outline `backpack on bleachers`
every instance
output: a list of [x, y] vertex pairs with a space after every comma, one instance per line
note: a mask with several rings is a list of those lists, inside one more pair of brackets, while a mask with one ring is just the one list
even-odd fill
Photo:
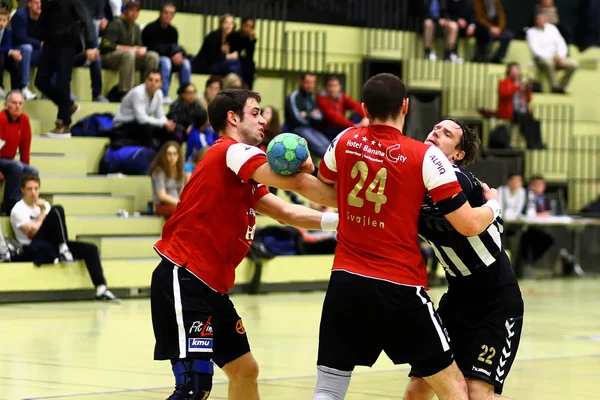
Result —
[[97, 113], [86, 117], [77, 122], [71, 129], [72, 136], [102, 137], [109, 137], [113, 126], [113, 121], [114, 115], [111, 113]]

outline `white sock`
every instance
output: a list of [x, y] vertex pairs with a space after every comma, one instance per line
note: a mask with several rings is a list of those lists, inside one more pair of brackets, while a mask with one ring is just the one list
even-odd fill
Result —
[[66, 252], [70, 250], [69, 249], [67, 245], [67, 243], [61, 243], [59, 246], [59, 253], [61, 253], [61, 254]]
[[96, 295], [99, 296], [103, 294], [107, 289], [106, 285], [102, 284], [96, 287]]
[[345, 397], [349, 386], [352, 373], [351, 371], [342, 371], [319, 365], [317, 367], [317, 383], [312, 400], [343, 400]]

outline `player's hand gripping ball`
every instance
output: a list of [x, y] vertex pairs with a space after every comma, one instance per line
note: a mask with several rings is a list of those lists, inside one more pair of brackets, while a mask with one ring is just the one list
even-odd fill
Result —
[[267, 148], [267, 159], [271, 168], [280, 175], [290, 175], [294, 174], [300, 170], [302, 165], [308, 158], [309, 152], [306, 140], [295, 134], [291, 133], [283, 133], [276, 136], [272, 139]]

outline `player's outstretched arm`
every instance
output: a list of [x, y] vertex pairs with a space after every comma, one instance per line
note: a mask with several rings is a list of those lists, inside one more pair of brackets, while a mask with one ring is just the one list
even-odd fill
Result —
[[458, 232], [466, 236], [475, 236], [481, 233], [500, 215], [501, 211], [500, 205], [498, 202], [498, 190], [489, 188], [488, 184], [482, 183], [483, 198], [487, 201], [482, 207], [472, 208], [467, 201], [459, 208], [452, 212], [445, 215], [448, 220]]
[[268, 163], [264, 163], [254, 171], [251, 177], [256, 182], [269, 186], [275, 187], [284, 190], [290, 190], [298, 193], [313, 202], [330, 207], [337, 208], [337, 197], [335, 188], [324, 183], [312, 175], [303, 172], [290, 176], [283, 176], [278, 174], [272, 170]]
[[291, 204], [286, 202], [273, 194], [269, 193], [258, 200], [257, 205], [257, 211], [262, 214], [266, 215], [276, 220], [282, 224], [304, 229], [315, 230], [319, 230], [336, 231], [338, 219], [338, 214], [330, 212], [323, 213], [304, 206]]

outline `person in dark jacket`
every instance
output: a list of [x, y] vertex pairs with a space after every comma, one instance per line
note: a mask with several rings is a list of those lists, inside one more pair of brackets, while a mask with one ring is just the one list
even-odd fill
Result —
[[[55, 128], [46, 134], [51, 138], [70, 138], [70, 127], [72, 114], [78, 110], [78, 106], [71, 102], [70, 95], [70, 88], [74, 59], [76, 54], [85, 51], [87, 59], [92, 62], [98, 59], [99, 55], [98, 49], [94, 48], [94, 29], [92, 20], [81, 0], [42, 0], [42, 13], [40, 19], [44, 41], [40, 63], [36, 78], [36, 86], [52, 100], [58, 107], [58, 113]], [[51, 78], [56, 73], [56, 82], [52, 83]]]
[[202, 108], [197, 98], [197, 94], [196, 87], [190, 83], [180, 85], [178, 92], [178, 98], [170, 107], [167, 117], [170, 120], [176, 122], [175, 135], [180, 144], [187, 140], [188, 135], [192, 126], [194, 115]]
[[7, 93], [4, 89], [3, 80], [4, 69], [6, 69], [10, 72], [11, 82], [11, 89], [20, 89], [21, 87], [20, 71], [18, 65], [22, 58], [20, 50], [14, 48], [12, 44], [12, 31], [8, 25], [9, 19], [9, 9], [0, 7], [0, 80], [0, 98], [5, 100]]
[[234, 21], [234, 17], [230, 14], [223, 14], [220, 18], [220, 28], [208, 34], [205, 38], [202, 46], [192, 65], [192, 69], [194, 73], [219, 75], [224, 76], [230, 73], [234, 73], [239, 76], [242, 76], [242, 67], [239, 57], [239, 53], [231, 50], [231, 46], [227, 40], [228, 36], [233, 32], [235, 26]]
[[[506, 16], [501, 0], [474, 0], [473, 4], [476, 17], [476, 34], [478, 49], [477, 61], [484, 62], [490, 62], [501, 64], [505, 58], [510, 42], [514, 37], [513, 33], [506, 29]], [[500, 42], [500, 45], [494, 56], [490, 56], [492, 43], [496, 40]]]
[[242, 69], [242, 73], [241, 77], [248, 87], [248, 89], [252, 90], [254, 78], [256, 71], [254, 56], [257, 40], [255, 33], [255, 20], [249, 17], [242, 18], [241, 30], [232, 32], [227, 39], [229, 43], [231, 52], [238, 53]]
[[315, 98], [316, 80], [316, 75], [311, 73], [303, 73], [301, 76], [301, 87], [286, 97], [285, 104], [285, 120], [288, 130], [306, 139], [309, 149], [321, 157], [324, 155], [330, 143], [326, 136], [315, 128], [322, 120], [323, 116], [318, 106]]
[[163, 84], [162, 88], [164, 105], [172, 103], [168, 96], [171, 82], [171, 76], [172, 72], [178, 72], [180, 84], [183, 85], [191, 82], [191, 64], [189, 60], [186, 56], [185, 50], [178, 43], [178, 31], [171, 23], [174, 17], [176, 10], [175, 4], [168, 2], [161, 7], [159, 19], [152, 23], [146, 26], [142, 32], [142, 43], [151, 51], [158, 53], [159, 57], [159, 68], [161, 72]]
[[22, 91], [26, 101], [34, 99], [38, 96], [29, 89], [30, 79], [30, 67], [39, 65], [40, 58], [43, 39], [42, 39], [40, 19], [41, 11], [41, 0], [29, 0], [26, 7], [21, 8], [16, 11], [11, 20], [13, 46], [21, 52], [22, 59], [19, 66], [20, 71]]

